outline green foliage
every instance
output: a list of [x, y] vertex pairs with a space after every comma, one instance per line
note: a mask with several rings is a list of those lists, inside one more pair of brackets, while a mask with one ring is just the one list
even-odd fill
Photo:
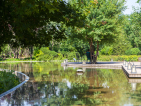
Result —
[[129, 56], [125, 55], [117, 55], [119, 56], [111, 55], [109, 56], [105, 55], [101, 55], [98, 57], [98, 61], [111, 61], [112, 58], [114, 62], [115, 61], [125, 61], [123, 60], [130, 61], [138, 61], [138, 58], [141, 56], [137, 55], [139, 56], [135, 55], [127, 55]]
[[2, 61], [3, 60], [0, 56], [0, 61]]
[[131, 54], [134, 55], [138, 55], [140, 52], [139, 48], [132, 48], [131, 50]]
[[9, 58], [9, 53], [10, 55], [11, 50], [10, 46], [7, 44], [2, 46], [1, 47], [0, 55], [5, 57]]
[[[16, 61], [18, 62], [19, 61], [31, 61], [30, 58], [19, 59], [15, 58], [8, 58], [4, 60], [2, 59], [0, 59], [1, 62], [13, 61], [17, 62]], [[35, 58], [33, 58], [32, 61], [35, 61]]]
[[112, 55], [113, 49], [113, 47], [106, 46], [102, 49], [101, 49], [100, 53], [103, 55]]
[[53, 56], [48, 54], [43, 54], [45, 55], [41, 55], [36, 59], [39, 61], [44, 61], [53, 60]]
[[13, 74], [11, 74], [15, 71], [8, 72], [4, 71], [0, 71], [0, 94], [14, 87], [19, 84], [19, 78], [17, 78], [17, 76]]
[[63, 55], [60, 53], [58, 53], [56, 60], [62, 60], [63, 59]]
[[126, 51], [125, 54], [128, 55], [138, 55], [140, 52], [139, 48], [133, 48], [131, 49]]
[[89, 1], [84, 4], [80, 9], [80, 11], [85, 9], [86, 7], [88, 10], [87, 17], [86, 17], [84, 26], [81, 28], [75, 28], [76, 31], [74, 32], [78, 35], [74, 37], [79, 37], [79, 39], [84, 39], [88, 41], [91, 39], [92, 39], [94, 43], [94, 41], [107, 42], [113, 42], [116, 37], [117, 37], [116, 35], [120, 33], [120, 24], [117, 22], [119, 21], [118, 16], [124, 8], [124, 1], [120, 1], [116, 0], [112, 2], [111, 1], [112, 0], [101, 0], [96, 3], [96, 6], [90, 6], [94, 4], [90, 2]]
[[78, 53], [79, 56], [79, 53], [77, 52], [62, 51], [59, 53], [58, 53], [54, 51], [48, 50], [50, 49], [46, 47], [42, 47], [39, 51], [38, 49], [39, 52], [35, 52], [35, 54], [34, 54], [36, 58], [36, 60], [42, 61], [55, 60], [59, 60], [66, 59], [66, 58], [70, 60], [73, 60], [73, 58], [76, 58], [76, 54]]
[[141, 15], [141, 11], [140, 13], [139, 10], [134, 8], [134, 12], [129, 16], [127, 18], [125, 23], [124, 24], [124, 29], [126, 33], [125, 33], [127, 37], [127, 38], [131, 43], [133, 48], [139, 48], [141, 51], [141, 23], [140, 25], [141, 21], [140, 19]]
[[[121, 13], [125, 8], [124, 4], [125, 0], [105, 0], [95, 0], [94, 1], [88, 0], [83, 3], [83, 1], [80, 7], [79, 5], [79, 11], [83, 11], [83, 14], [86, 15], [86, 16], [83, 27], [79, 28], [80, 27], [74, 27], [67, 30], [72, 30], [67, 32], [71, 32], [71, 35], [70, 33], [68, 34], [67, 35], [72, 38], [77, 38], [84, 41], [84, 42], [88, 42], [90, 46], [90, 52], [92, 53], [96, 53], [94, 52], [99, 50], [99, 45], [102, 44], [110, 43], [110, 44], [116, 41], [118, 37], [122, 32], [122, 23], [120, 18], [118, 17], [122, 14]], [[112, 52], [112, 50], [108, 50], [107, 49], [106, 54], [111, 54]], [[74, 4], [77, 3], [77, 0], [73, 0]], [[93, 62], [94, 64], [97, 58], [95, 58]], [[99, 52], [95, 52], [97, 53]], [[96, 55], [97, 57], [97, 54]]]
[[132, 47], [131, 43], [127, 40], [127, 38], [124, 34], [124, 33], [120, 35], [119, 35], [115, 42], [112, 44], [113, 50], [113, 55], [124, 55], [126, 50], [133, 48]]
[[11, 58], [7, 59], [3, 61], [21, 61], [21, 59]]
[[35, 51], [34, 55], [35, 55], [36, 60], [41, 61], [45, 61], [57, 59], [62, 59], [62, 55], [61, 54], [54, 51], [50, 51], [49, 48], [45, 47], [43, 47], [39, 50]]
[[[49, 45], [50, 40], [52, 40], [52, 35], [55, 35], [54, 39], [56, 40], [61, 39], [65, 37], [64, 32], [63, 28], [62, 30], [62, 25], [65, 24], [67, 26], [80, 26], [80, 24], [83, 24], [83, 17], [80, 12], [76, 12], [78, 11], [76, 7], [77, 6], [72, 6], [64, 1], [60, 0], [33, 0], [21, 0], [23, 1], [15, 0], [14, 1], [8, 0], [1, 0], [0, 3], [0, 47], [4, 45], [5, 44], [10, 44], [15, 47], [20, 46], [28, 47], [29, 46], [36, 46]], [[52, 21], [58, 23], [55, 27], [49, 22]]]
[[73, 58], [76, 58], [76, 52], [71, 52], [69, 53], [68, 54], [68, 58], [66, 59], [70, 60], [73, 60]]
[[131, 50], [126, 50], [125, 53], [127, 55], [131, 55]]

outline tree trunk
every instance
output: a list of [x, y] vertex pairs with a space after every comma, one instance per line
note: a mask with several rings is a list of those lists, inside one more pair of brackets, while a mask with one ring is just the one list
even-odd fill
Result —
[[30, 50], [30, 60], [32, 60], [33, 48], [33, 46], [31, 46], [29, 50]]
[[95, 58], [94, 53], [94, 47], [92, 39], [91, 40], [89, 43], [90, 47], [90, 59], [91, 57], [90, 62], [93, 63], [94, 63]]
[[89, 43], [90, 47], [90, 58], [91, 56], [90, 62], [94, 64], [96, 64], [98, 54], [99, 46], [99, 41], [97, 41], [97, 44], [96, 55], [94, 53], [95, 49], [94, 51], [94, 47], [92, 39], [91, 39]]
[[23, 55], [24, 49], [22, 47], [21, 50], [20, 55], [19, 53], [20, 59]]
[[16, 50], [13, 51], [14, 57], [15, 59], [16, 57]]
[[53, 38], [51, 45], [51, 51], [53, 51], [54, 41], [54, 40]]
[[90, 48], [90, 61], [92, 64], [92, 42], [91, 41], [89, 42]]
[[19, 55], [18, 51], [17, 50], [17, 54], [16, 52], [17, 56], [17, 60]]
[[18, 60], [19, 52], [18, 47], [16, 51], [17, 57]]
[[16, 48], [17, 60], [19, 58], [19, 54], [20, 50], [21, 47], [17, 47], [19, 48]]
[[95, 62], [96, 64], [98, 54], [99, 46], [99, 41], [97, 41], [97, 46], [96, 55]]

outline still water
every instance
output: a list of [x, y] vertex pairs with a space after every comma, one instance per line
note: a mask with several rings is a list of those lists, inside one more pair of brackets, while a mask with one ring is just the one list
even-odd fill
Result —
[[[90, 69], [92, 68], [87, 69], [77, 68], [61, 67], [61, 63], [51, 63], [47, 62], [45, 63], [16, 63], [0, 64], [0, 68], [2, 68], [19, 71], [24, 73], [30, 77], [30, 79], [28, 82], [11, 94], [4, 97], [0, 99], [0, 106], [141, 106], [141, 84], [138, 82], [141, 82], [141, 79], [128, 79], [122, 70], [104, 69]], [[77, 72], [78, 69], [82, 69], [84, 73]]]

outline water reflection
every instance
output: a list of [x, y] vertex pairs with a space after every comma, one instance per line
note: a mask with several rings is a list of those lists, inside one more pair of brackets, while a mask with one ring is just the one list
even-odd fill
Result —
[[127, 105], [127, 106], [131, 104], [137, 105], [141, 104], [140, 100], [141, 100], [140, 96], [141, 92], [141, 86], [138, 82], [138, 84], [134, 84], [133, 83], [134, 87], [131, 86], [132, 84], [128, 82], [136, 83], [126, 78], [122, 70], [97, 69], [93, 69], [89, 68], [90, 69], [80, 68], [71, 68], [65, 67], [65, 70], [60, 64], [50, 63], [20, 63], [18, 64], [0, 64], [0, 68], [3, 68], [15, 70], [19, 70], [24, 73], [30, 77], [30, 80], [25, 84], [14, 92], [12, 95], [8, 95], [3, 98], [0, 100], [0, 104], [3, 106], [8, 105], [15, 106], [41, 106], [66, 106], [71, 105], [76, 106], [80, 105], [93, 106], [108, 106], [117, 106], [121, 105], [122, 106]]

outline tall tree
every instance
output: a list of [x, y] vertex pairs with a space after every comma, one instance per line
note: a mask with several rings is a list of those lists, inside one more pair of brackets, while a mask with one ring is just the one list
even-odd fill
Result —
[[[119, 33], [121, 33], [121, 26], [119, 22], [119, 16], [124, 8], [125, 10], [124, 4], [125, 0], [98, 0], [90, 1], [92, 0], [88, 0], [84, 2], [81, 2], [81, 6], [79, 6], [81, 12], [82, 11], [86, 11], [83, 13], [87, 15], [87, 16], [84, 23], [83, 27], [80, 28], [76, 27], [75, 28], [72, 32], [73, 33], [72, 37], [76, 37], [85, 41], [89, 42], [90, 48], [91, 61], [92, 63], [96, 63], [97, 57], [98, 55], [99, 45], [105, 43], [111, 43], [115, 41], [115, 38], [117, 38]], [[96, 54], [95, 52], [96, 50]]]
[[134, 48], [140, 48], [141, 51], [141, 19], [140, 21], [141, 13], [140, 12], [134, 11], [135, 12], [131, 14], [128, 18], [127, 24], [125, 24], [125, 29], [128, 39], [131, 43]]

